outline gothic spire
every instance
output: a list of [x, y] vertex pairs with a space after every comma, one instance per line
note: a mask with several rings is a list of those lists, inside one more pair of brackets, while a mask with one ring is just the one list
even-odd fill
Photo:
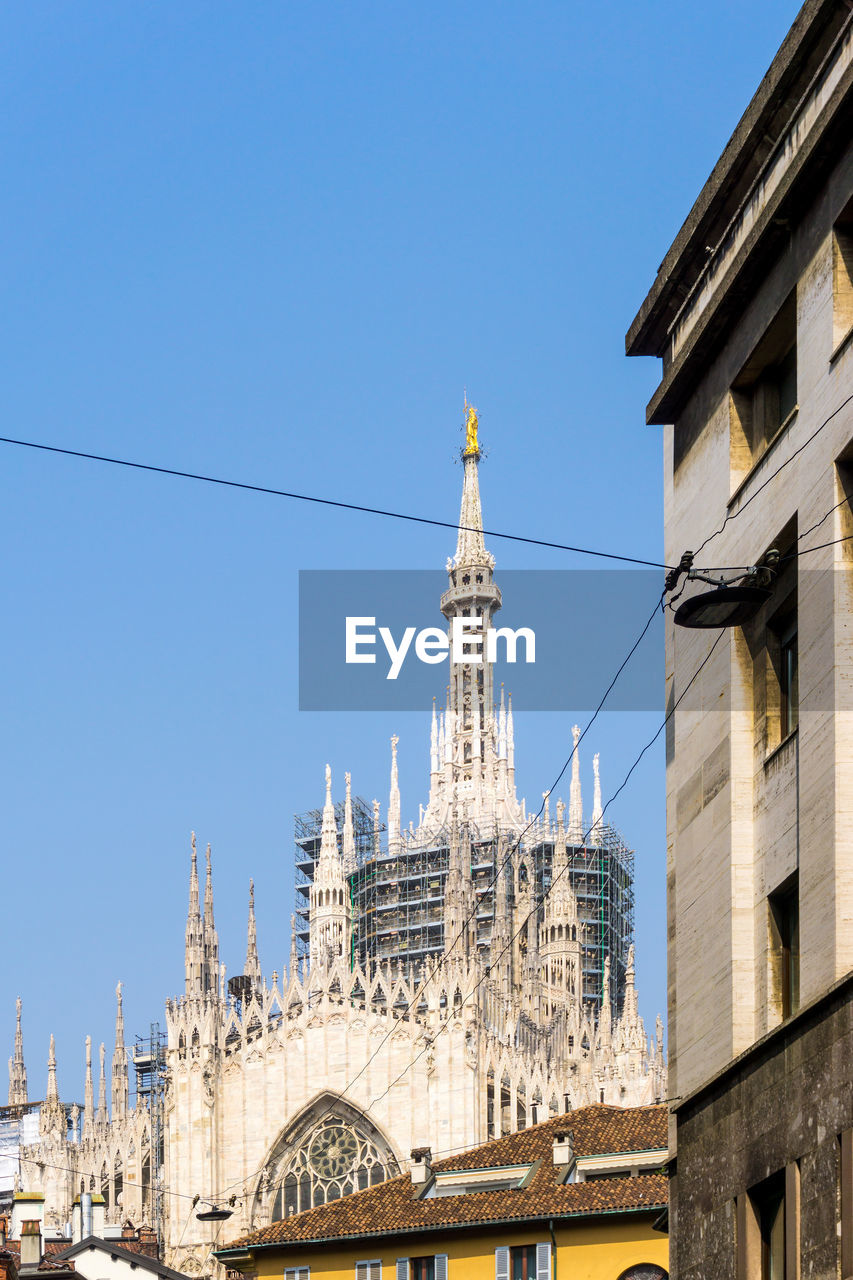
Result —
[[94, 1121], [94, 1097], [92, 1067], [92, 1045], [91, 1036], [87, 1035], [85, 1040], [86, 1056], [86, 1065], [83, 1127], [82, 1136], [84, 1140], [92, 1137]]
[[117, 1006], [115, 1030], [115, 1045], [112, 1063], [111, 1082], [112, 1113], [114, 1120], [126, 1116], [128, 1102], [128, 1078], [127, 1057], [124, 1040], [124, 1031], [122, 983], [118, 982], [116, 989]]
[[256, 985], [260, 982], [261, 972], [258, 955], [254, 899], [254, 881], [250, 879], [247, 950], [245, 967], [244, 971], [245, 975], [251, 978]]
[[342, 859], [338, 847], [338, 833], [331, 793], [331, 768], [326, 764], [326, 793], [323, 813], [320, 850], [310, 891], [310, 945], [311, 967], [322, 967], [343, 955], [348, 957], [351, 934], [351, 907]]
[[48, 1078], [47, 1089], [45, 1097], [45, 1104], [50, 1107], [54, 1107], [59, 1105], [59, 1098], [56, 1067], [55, 1040], [53, 1033], [51, 1033], [50, 1039], [48, 1065]]
[[436, 774], [439, 770], [438, 727], [436, 709], [436, 700], [434, 696], [433, 698], [430, 743], [430, 770], [431, 774]]
[[64, 1137], [67, 1136], [67, 1122], [65, 1110], [60, 1101], [57, 1081], [55, 1039], [51, 1033], [50, 1040], [48, 1063], [48, 1079], [45, 1100], [40, 1110], [39, 1119], [39, 1127], [42, 1135], [52, 1131], [57, 1133]]
[[599, 1017], [599, 1040], [602, 1046], [609, 1047], [611, 1042], [612, 1026], [612, 1010], [610, 993], [611, 977], [611, 961], [609, 953], [604, 960], [602, 1000]]
[[296, 915], [292, 913], [291, 918], [290, 966], [289, 967], [289, 976], [291, 980], [297, 975], [298, 965], [297, 938], [297, 930]]
[[573, 743], [571, 783], [570, 788], [569, 821], [568, 839], [572, 844], [579, 844], [583, 842], [584, 833], [583, 824], [583, 811], [579, 764], [578, 744], [580, 736], [580, 727], [575, 724], [572, 728]]
[[592, 841], [597, 844], [602, 838], [602, 808], [601, 785], [599, 769], [599, 755], [597, 752], [593, 757], [594, 789], [594, 799], [592, 817]]
[[628, 951], [622, 1019], [627, 1028], [632, 1028], [636, 1025], [638, 1017], [638, 1007], [635, 983], [635, 971], [634, 946], [632, 942]]
[[380, 852], [380, 803], [378, 799], [374, 799], [372, 807], [373, 809], [373, 834], [374, 854], [378, 856]]
[[109, 1118], [107, 1107], [106, 1079], [105, 1066], [105, 1046], [102, 1042], [99, 1050], [100, 1064], [99, 1087], [99, 1096], [96, 1120], [99, 1125], [107, 1126]]
[[22, 1010], [22, 1002], [19, 996], [16, 1001], [16, 1023], [14, 1057], [9, 1060], [9, 1075], [10, 1079], [8, 1101], [9, 1105], [15, 1105], [26, 1104], [28, 1100], [26, 1071], [23, 1053], [23, 1044], [21, 1018]]
[[356, 854], [352, 808], [351, 775], [348, 771], [345, 776], [346, 791], [342, 849], [345, 873], [350, 873], [356, 869]]
[[200, 994], [203, 990], [202, 976], [203, 968], [203, 935], [202, 922], [199, 904], [199, 887], [197, 863], [196, 836], [191, 832], [191, 867], [189, 901], [185, 938], [185, 976], [186, 994]]
[[338, 851], [336, 822], [331, 792], [331, 766], [327, 763], [325, 767], [325, 797], [322, 818], [320, 859], [332, 857], [337, 857]]
[[214, 920], [211, 855], [211, 847], [209, 842], [206, 848], [206, 874], [204, 898], [204, 910], [202, 934], [203, 940], [203, 990], [216, 993], [219, 963], [218, 937]]
[[391, 748], [392, 752], [391, 769], [390, 792], [388, 815], [388, 840], [389, 850], [398, 844], [400, 839], [401, 811], [401, 806], [398, 775], [397, 748], [399, 739], [395, 733], [391, 738]]

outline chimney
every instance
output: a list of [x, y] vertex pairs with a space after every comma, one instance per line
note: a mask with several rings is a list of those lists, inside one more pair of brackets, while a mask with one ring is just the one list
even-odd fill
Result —
[[5, 1216], [0, 1215], [0, 1250], [5, 1250], [7, 1241], [7, 1220]]
[[21, 1238], [23, 1221], [37, 1220], [41, 1223], [44, 1217], [44, 1195], [36, 1192], [16, 1192], [13, 1196], [11, 1219], [8, 1234], [8, 1239], [17, 1240]]
[[20, 1254], [21, 1271], [28, 1270], [37, 1270], [42, 1259], [41, 1228], [41, 1222], [37, 1219], [23, 1221], [21, 1229]]
[[553, 1146], [553, 1162], [556, 1167], [572, 1166], [575, 1160], [574, 1147], [574, 1136], [571, 1130], [559, 1130], [554, 1133]]
[[151, 1257], [158, 1259], [158, 1242], [156, 1232], [149, 1226], [143, 1224], [139, 1226], [138, 1235], [138, 1239], [140, 1247], [139, 1252]]
[[431, 1159], [431, 1147], [422, 1147], [411, 1150], [411, 1179], [413, 1187], [424, 1188], [432, 1176]]
[[92, 1213], [92, 1233], [96, 1238], [103, 1239], [105, 1234], [106, 1216], [106, 1203], [103, 1195], [92, 1193], [91, 1197]]
[[127, 1219], [122, 1226], [121, 1237], [124, 1240], [131, 1240], [135, 1239], [135, 1230], [133, 1224]]

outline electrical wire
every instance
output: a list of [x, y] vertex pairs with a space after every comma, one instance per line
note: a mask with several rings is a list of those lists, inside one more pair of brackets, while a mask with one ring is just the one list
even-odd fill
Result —
[[481, 533], [485, 536], [647, 567], [666, 569], [671, 566], [645, 559], [488, 529], [478, 529], [453, 522], [291, 491], [124, 459], [54, 446], [42, 443], [0, 436], [1, 443], [160, 474], [257, 493], [436, 527]]

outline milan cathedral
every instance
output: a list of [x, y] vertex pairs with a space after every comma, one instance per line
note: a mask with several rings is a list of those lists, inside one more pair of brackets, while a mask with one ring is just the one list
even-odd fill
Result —
[[[99, 1046], [97, 1102], [91, 1041], [86, 1039], [84, 1105], [68, 1107], [58, 1096], [54, 1044], [51, 1038], [46, 1097], [36, 1108], [29, 1104], [19, 1004], [6, 1117], [20, 1117], [20, 1192], [44, 1195], [45, 1225], [62, 1229], [82, 1188], [104, 1198], [107, 1221], [155, 1224], [167, 1264], [193, 1276], [217, 1272], [211, 1252], [220, 1224], [197, 1219], [194, 1201], [233, 1208], [227, 1232], [233, 1236], [396, 1175], [418, 1147], [442, 1156], [594, 1101], [635, 1106], [661, 1100], [667, 1093], [661, 1024], [649, 1041], [637, 1008], [632, 937], [603, 930], [598, 901], [607, 886], [593, 874], [621, 844], [603, 818], [596, 756], [594, 808], [584, 820], [576, 730], [568, 810], [561, 800], [530, 819], [516, 796], [513, 712], [493, 687], [491, 664], [451, 664], [447, 705], [431, 724], [429, 796], [416, 827], [402, 828], [396, 738], [392, 740], [391, 792], [384, 835], [358, 848], [349, 774], [345, 801], [334, 804], [332, 771], [326, 766], [324, 801], [305, 866], [302, 914], [294, 919], [289, 963], [281, 974], [261, 971], [251, 888], [246, 961], [241, 975], [228, 981], [219, 954], [209, 845], [201, 894], [195, 837], [192, 842], [183, 993], [166, 1001], [162, 1072], [138, 1065], [135, 1104], [131, 1105], [120, 986], [108, 1088], [104, 1045]], [[455, 616], [480, 619], [482, 640], [502, 602], [481, 522], [477, 414], [469, 407], [458, 539], [440, 606], [449, 626]], [[423, 867], [424, 926], [417, 946], [406, 949], [399, 929], [392, 947], [372, 925], [363, 888], [368, 864], [371, 876], [383, 866], [395, 904], [404, 898], [400, 868]]]

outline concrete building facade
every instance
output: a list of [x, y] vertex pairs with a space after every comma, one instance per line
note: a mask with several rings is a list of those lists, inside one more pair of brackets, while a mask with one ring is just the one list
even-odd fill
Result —
[[[664, 427], [666, 561], [675, 566], [687, 551], [712, 580], [730, 579], [761, 565], [773, 569], [770, 597], [742, 625], [703, 629], [681, 627], [668, 609], [666, 693], [673, 714], [667, 740], [669, 1019], [672, 1274], [680, 1280], [853, 1277], [853, 540], [853, 179], [853, 14], [847, 4], [807, 0], [668, 253], [627, 337], [628, 354], [661, 357], [663, 377], [648, 407], [648, 421]], [[680, 578], [675, 609], [714, 584]]]

